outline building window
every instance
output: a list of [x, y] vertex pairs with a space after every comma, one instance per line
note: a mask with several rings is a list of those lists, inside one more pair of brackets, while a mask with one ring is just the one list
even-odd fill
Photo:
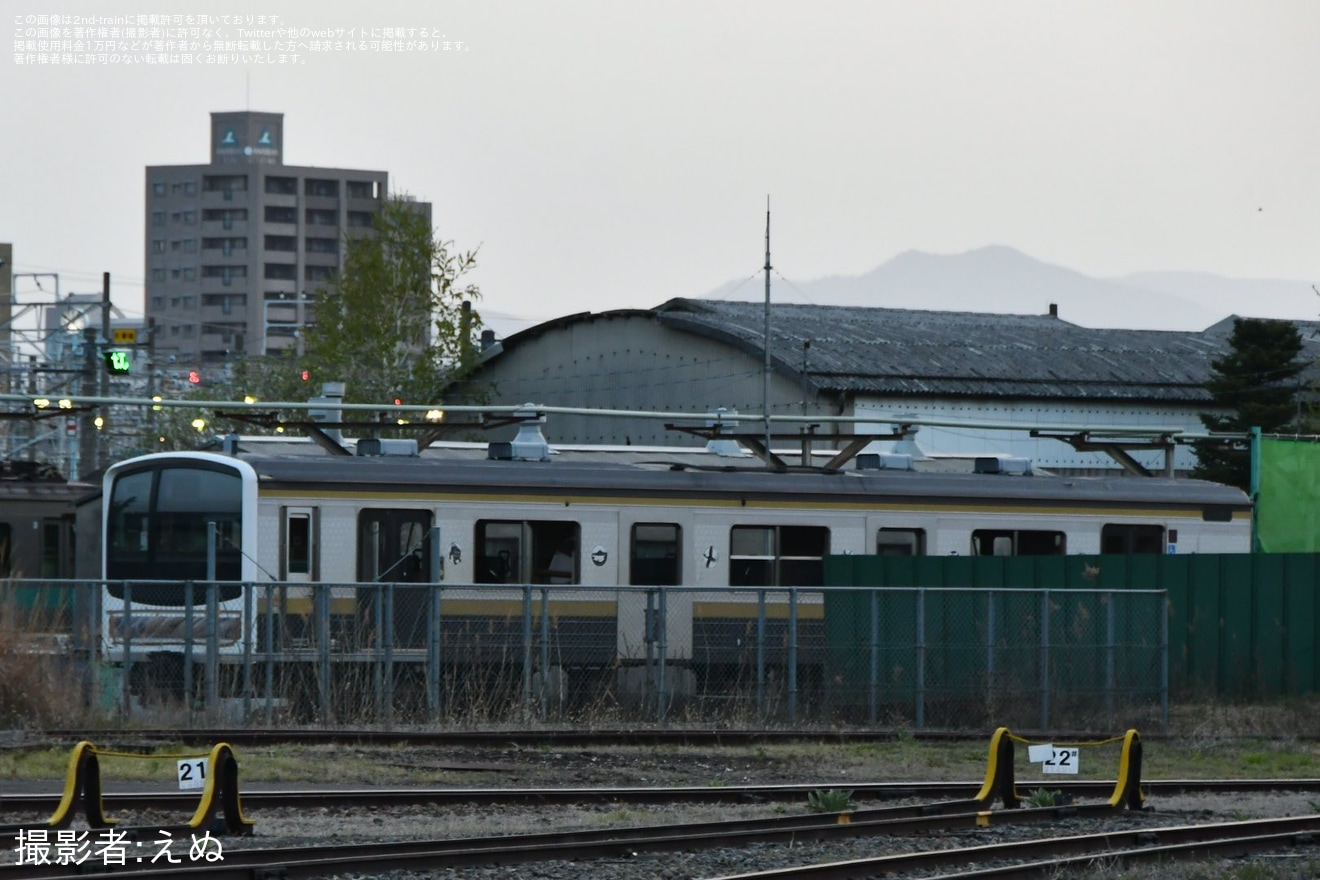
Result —
[[163, 268], [152, 268], [151, 273], [151, 280], [158, 283], [166, 281], [166, 270]]
[[152, 225], [157, 226], [164, 225], [166, 220], [165, 212], [161, 211], [154, 211], [152, 214]]
[[165, 253], [166, 249], [166, 244], [165, 240], [159, 239], [153, 239], [151, 245], [151, 249], [153, 253]]
[[203, 179], [203, 192], [223, 192], [228, 193], [247, 190], [247, 175], [206, 175]]
[[293, 264], [265, 263], [264, 266], [264, 276], [267, 279], [280, 280], [296, 280], [296, 266]]
[[183, 270], [183, 281], [194, 281], [196, 277], [196, 272], [195, 267], [185, 267]]
[[166, 195], [166, 186], [164, 182], [153, 182], [152, 187], [153, 195], [157, 197], [162, 197]]
[[164, 306], [164, 296], [152, 296], [150, 300], [152, 309], [162, 309]]
[[183, 213], [183, 223], [191, 225], [195, 223], [196, 219], [195, 211], [191, 210], [185, 210]]
[[232, 228], [234, 222], [247, 222], [247, 209], [205, 209], [202, 214], [202, 222], [214, 222], [219, 221], [223, 223], [223, 228], [227, 230]]
[[293, 224], [297, 222], [296, 212], [296, 208], [292, 207], [272, 206], [265, 206], [264, 218], [266, 222], [275, 223], [284, 223]]
[[247, 246], [247, 238], [240, 236], [232, 237], [212, 237], [204, 238], [202, 244], [203, 250], [220, 250], [226, 256], [231, 256], [235, 250], [245, 250]]
[[347, 184], [347, 194], [349, 198], [357, 198], [374, 199], [378, 198], [378, 184], [374, 181], [349, 181]]
[[296, 237], [292, 236], [272, 235], [266, 235], [264, 238], [264, 246], [266, 250], [271, 251], [296, 252]]
[[305, 280], [312, 282], [328, 282], [333, 280], [334, 276], [334, 267], [309, 265], [305, 267]]
[[186, 253], [196, 253], [196, 247], [197, 243], [195, 238], [188, 238], [183, 240], [183, 251]]
[[305, 182], [305, 195], [317, 197], [338, 197], [339, 190], [338, 181], [334, 180], [316, 179], [309, 178]]
[[373, 224], [373, 216], [371, 212], [359, 211], [347, 211], [347, 225], [351, 228], [370, 228]]
[[337, 214], [334, 210], [322, 209], [307, 209], [305, 213], [305, 220], [308, 225], [318, 225], [335, 226], [337, 223]]
[[181, 269], [175, 268], [170, 271], [170, 276], [172, 281], [177, 281], [181, 279]]
[[184, 191], [186, 195], [196, 195], [196, 181], [191, 179], [184, 182]]
[[322, 238], [308, 237], [305, 239], [306, 251], [309, 253], [338, 254], [338, 240], [333, 238]]
[[266, 194], [297, 195], [297, 179], [292, 177], [282, 177], [270, 176], [265, 178], [265, 190]]

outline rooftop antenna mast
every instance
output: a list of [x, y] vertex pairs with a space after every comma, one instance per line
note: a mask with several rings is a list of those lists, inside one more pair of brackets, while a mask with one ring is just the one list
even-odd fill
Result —
[[763, 410], [764, 416], [764, 437], [767, 467], [772, 467], [770, 405], [771, 359], [771, 308], [771, 280], [770, 239], [770, 198], [767, 194], [765, 273], [764, 330]]

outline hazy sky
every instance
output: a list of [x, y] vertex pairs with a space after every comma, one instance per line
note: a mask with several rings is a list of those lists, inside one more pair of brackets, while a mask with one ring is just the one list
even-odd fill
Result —
[[[482, 309], [492, 315], [547, 318], [578, 311], [650, 306], [758, 273], [763, 263], [765, 197], [772, 197], [774, 268], [789, 281], [862, 273], [908, 248], [948, 254], [996, 243], [1096, 276], [1165, 269], [1320, 282], [1320, 8], [1315, 0], [1032, 2], [880, 0], [628, 3], [611, 0], [352, 4], [215, 2], [181, 3], [9, 1], [9, 53], [0, 64], [0, 240], [14, 241], [17, 272], [57, 272], [64, 292], [97, 291], [102, 270], [113, 272], [115, 302], [131, 313], [142, 309], [144, 166], [207, 162], [210, 111], [248, 109], [283, 112], [286, 163], [388, 170], [394, 185], [433, 203], [436, 231], [462, 248], [481, 247]], [[302, 64], [34, 65], [16, 63], [14, 41], [42, 14], [136, 15], [185, 8], [202, 15], [279, 15], [288, 26], [313, 29], [428, 28], [463, 48], [423, 52], [300, 52]]]

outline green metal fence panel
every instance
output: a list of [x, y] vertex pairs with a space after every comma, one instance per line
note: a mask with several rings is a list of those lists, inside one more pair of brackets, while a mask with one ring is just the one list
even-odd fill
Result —
[[1286, 690], [1288, 627], [1287, 609], [1286, 560], [1278, 556], [1259, 554], [1252, 558], [1252, 567], [1249, 584], [1235, 584], [1230, 580], [1230, 595], [1246, 594], [1251, 605], [1252, 643], [1252, 695], [1269, 697], [1278, 695]]
[[[1284, 654], [1283, 667], [1285, 677], [1283, 691], [1290, 694], [1314, 693], [1320, 681], [1320, 652], [1316, 649], [1317, 617], [1320, 613], [1320, 604], [1317, 600], [1317, 586], [1320, 582], [1320, 568], [1317, 555], [1306, 553], [1282, 555], [1286, 588], [1284, 603], [1284, 615], [1287, 646]], [[1271, 555], [1263, 558], [1275, 558]]]
[[[1320, 555], [1305, 553], [995, 557], [853, 558], [826, 583], [904, 586], [1050, 589], [1056, 591], [1099, 590], [1103, 591], [1162, 590], [1167, 594], [1169, 687], [1176, 699], [1194, 699], [1212, 695], [1237, 699], [1320, 692]], [[1040, 606], [1008, 594], [974, 613], [956, 596], [929, 601], [930, 643], [926, 650], [931, 672], [968, 683], [962, 664], [971, 643], [993, 643], [991, 671], [1002, 678], [1011, 667], [1018, 687], [1042, 674], [1039, 646]], [[1066, 669], [1096, 668], [1108, 675], [1112, 661], [1116, 674], [1137, 675], [1150, 660], [1149, 630], [1143, 624], [1101, 609], [1104, 621], [1084, 617], [1091, 611], [1052, 591], [1050, 639], [1064, 651], [1071, 638], [1085, 639], [1092, 654], [1074, 653]], [[1085, 690], [1087, 681], [1064, 682], [1070, 690]], [[1111, 651], [1099, 644], [1121, 646]]]

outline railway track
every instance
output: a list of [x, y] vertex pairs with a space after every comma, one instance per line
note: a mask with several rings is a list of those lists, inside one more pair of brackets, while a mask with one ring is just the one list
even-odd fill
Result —
[[[522, 863], [559, 859], [579, 860], [630, 856], [640, 851], [673, 851], [764, 843], [807, 842], [848, 837], [928, 834], [990, 826], [1048, 822], [1064, 817], [1109, 816], [1122, 812], [1102, 803], [1073, 806], [991, 812], [979, 809], [975, 801], [961, 800], [926, 803], [852, 812], [844, 822], [839, 814], [800, 815], [706, 823], [571, 831], [492, 838], [474, 838], [307, 848], [240, 849], [227, 851], [221, 864], [197, 869], [209, 877], [254, 876], [253, 869], [276, 871], [287, 877], [312, 877], [365, 861], [382, 870]], [[0, 880], [23, 880], [69, 876], [61, 865], [13, 865], [0, 869]], [[159, 838], [159, 828], [120, 829], [130, 840]], [[115, 876], [159, 875], [164, 865], [126, 874], [117, 871]]]
[[[235, 746], [277, 745], [403, 745], [445, 747], [501, 748], [510, 746], [562, 748], [612, 746], [748, 746], [784, 743], [883, 743], [903, 741], [985, 743], [986, 736], [968, 731], [929, 731], [802, 729], [653, 728], [580, 730], [565, 729], [473, 730], [296, 729], [278, 728], [195, 729], [161, 728], [156, 729], [50, 730], [31, 735], [29, 745], [36, 749], [88, 740], [107, 748], [129, 747], [140, 748], [145, 744], [191, 742], [226, 742]], [[1105, 738], [1105, 733], [1054, 730], [1044, 733], [1014, 729], [1019, 736], [1064, 741], [1087, 741]], [[1143, 740], [1158, 741], [1162, 735], [1142, 732]], [[1318, 738], [1300, 735], [1293, 738], [1303, 740]]]
[[[337, 788], [244, 790], [241, 795], [245, 810], [315, 808], [327, 806], [372, 808], [390, 806], [475, 804], [479, 805], [616, 803], [621, 804], [744, 804], [762, 802], [804, 802], [813, 791], [839, 786], [831, 784], [779, 784], [775, 785], [715, 786], [520, 788]], [[1320, 794], [1320, 778], [1289, 779], [1185, 779], [1142, 781], [1142, 789], [1150, 796], [1216, 793], [1260, 794], [1287, 791]], [[883, 783], [847, 783], [855, 801], [879, 801], [915, 798], [971, 800], [981, 786], [975, 782], [891, 782]], [[147, 791], [107, 792], [102, 799], [108, 813], [114, 815], [133, 810], [191, 811], [198, 803], [198, 793]], [[52, 812], [60, 800], [60, 793], [5, 794], [0, 790], [0, 824], [7, 814]], [[1048, 787], [1076, 800], [1111, 796], [1115, 782], [1089, 779], [1085, 781], [1051, 781]]]
[[[862, 811], [842, 825], [837, 815], [782, 817], [740, 821], [477, 838], [351, 845], [228, 850], [216, 863], [148, 864], [130, 858], [113, 875], [123, 880], [165, 876], [214, 880], [242, 880], [314, 878], [348, 872], [360, 876], [399, 870], [431, 870], [551, 862], [630, 859], [644, 853], [739, 847], [770, 843], [797, 845], [847, 838], [973, 833], [986, 827], [1057, 821], [1064, 818], [1113, 816], [1116, 812], [1105, 805], [989, 812], [960, 810], [966, 805], [954, 802]], [[935, 849], [816, 865], [804, 864], [736, 876], [747, 878], [803, 877], [842, 880], [934, 870], [953, 865], [987, 866], [958, 877], [1032, 877], [1101, 859], [1107, 864], [1128, 864], [1142, 860], [1204, 857], [1211, 853], [1239, 855], [1313, 844], [1320, 822], [1320, 816], [1166, 827], [1143, 827]], [[10, 864], [0, 868], [0, 880], [61, 880], [88, 875], [64, 865]]]

